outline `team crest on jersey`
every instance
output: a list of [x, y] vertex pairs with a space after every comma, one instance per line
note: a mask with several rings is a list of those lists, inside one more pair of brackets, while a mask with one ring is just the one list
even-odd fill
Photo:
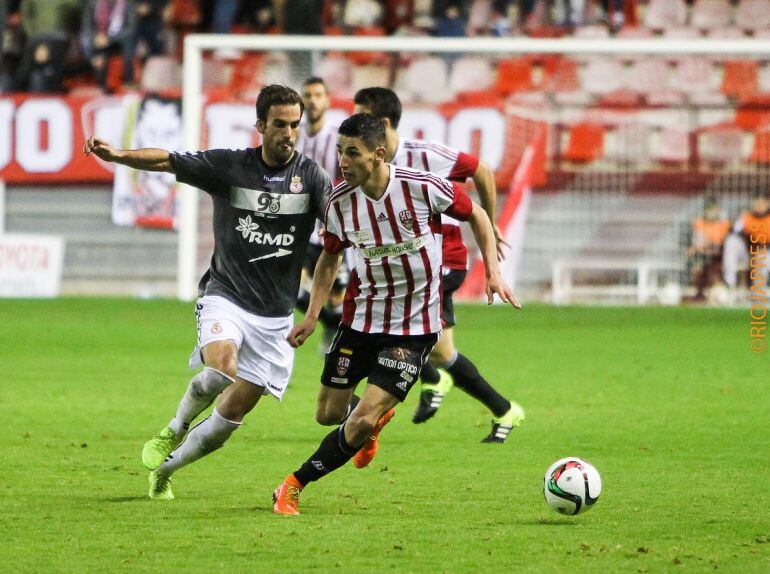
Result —
[[217, 334], [221, 333], [223, 329], [220, 323], [214, 323], [211, 328], [211, 332], [215, 334]]
[[336, 369], [337, 373], [341, 378], [347, 374], [350, 364], [350, 357], [340, 356], [338, 359]]
[[301, 181], [301, 176], [293, 176], [289, 187], [291, 192], [296, 193], [300, 193], [303, 189], [303, 185]]
[[399, 213], [399, 219], [403, 227], [408, 231], [412, 231], [414, 223], [412, 213], [408, 210], [404, 210]]

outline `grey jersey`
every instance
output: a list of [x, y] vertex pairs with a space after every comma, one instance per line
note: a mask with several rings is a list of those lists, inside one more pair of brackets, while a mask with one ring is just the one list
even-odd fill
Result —
[[325, 199], [331, 189], [329, 177], [315, 162], [297, 152], [288, 164], [276, 169], [265, 164], [261, 156], [261, 147], [244, 150], [215, 150], [171, 155], [170, 160], [178, 181], [200, 188], [212, 196], [214, 206], [213, 223], [215, 246], [209, 269], [201, 280], [199, 287], [200, 295], [216, 295], [224, 297], [250, 312], [267, 317], [288, 316], [296, 304], [302, 265], [309, 238], [316, 220], [322, 218]]

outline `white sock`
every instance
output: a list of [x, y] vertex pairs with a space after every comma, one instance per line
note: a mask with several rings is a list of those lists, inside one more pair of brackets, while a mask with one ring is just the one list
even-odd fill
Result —
[[228, 375], [210, 367], [204, 367], [203, 371], [197, 374], [190, 382], [184, 396], [180, 402], [175, 416], [168, 425], [177, 437], [183, 436], [187, 433], [190, 424], [202, 411], [206, 409], [221, 392], [234, 381]]
[[226, 419], [214, 408], [210, 416], [194, 427], [189, 433], [185, 441], [171, 453], [157, 470], [161, 474], [170, 475], [179, 469], [209, 454], [222, 447], [232, 434], [242, 425]]

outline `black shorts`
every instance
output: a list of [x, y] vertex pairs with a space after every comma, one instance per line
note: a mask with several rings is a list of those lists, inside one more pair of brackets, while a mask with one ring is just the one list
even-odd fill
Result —
[[[303, 263], [303, 267], [312, 279], [315, 267], [320, 256], [323, 250], [323, 246], [311, 243], [309, 243], [306, 250]], [[333, 285], [333, 290], [343, 290], [348, 286], [350, 273], [344, 257]]]
[[464, 269], [445, 269], [442, 279], [442, 310], [441, 319], [444, 327], [451, 327], [456, 324], [454, 312], [453, 299], [453, 294], [462, 284], [468, 272]]
[[410, 389], [418, 379], [420, 371], [438, 338], [438, 334], [407, 336], [361, 333], [341, 324], [336, 334], [333, 342], [326, 354], [321, 384], [332, 388], [345, 389], [353, 388], [363, 379], [368, 377], [368, 382], [386, 391], [401, 401], [405, 399]]

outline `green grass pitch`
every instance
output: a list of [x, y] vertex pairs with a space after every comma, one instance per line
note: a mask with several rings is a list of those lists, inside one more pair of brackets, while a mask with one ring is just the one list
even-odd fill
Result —
[[[321, 364], [315, 336], [297, 355], [293, 381], [282, 404], [266, 397], [225, 448], [175, 475], [175, 502], [156, 502], [146, 498], [147, 480], [139, 458], [142, 443], [169, 421], [190, 375], [185, 364], [196, 335], [192, 305], [173, 302], [96, 299], [65, 299], [46, 302], [0, 301], [0, 361], [1, 369], [0, 571], [7, 572], [497, 572], [770, 572], [770, 507], [767, 481], [770, 457], [770, 352], [755, 356], [749, 349], [749, 312], [682, 308], [561, 308], [533, 305], [518, 313], [501, 307], [460, 306], [457, 345], [501, 391], [527, 408], [527, 421], [502, 445], [480, 445], [490, 419], [481, 406], [455, 388], [435, 418], [423, 426], [410, 423], [417, 397], [414, 391], [384, 433], [380, 452], [370, 468], [358, 471], [350, 465], [308, 488], [301, 497], [301, 517], [273, 516], [270, 495], [275, 485], [313, 451], [326, 431], [312, 419]], [[597, 506], [585, 515], [565, 518], [546, 507], [541, 493], [543, 472], [555, 460], [571, 454], [592, 460], [602, 475], [605, 490]]]

